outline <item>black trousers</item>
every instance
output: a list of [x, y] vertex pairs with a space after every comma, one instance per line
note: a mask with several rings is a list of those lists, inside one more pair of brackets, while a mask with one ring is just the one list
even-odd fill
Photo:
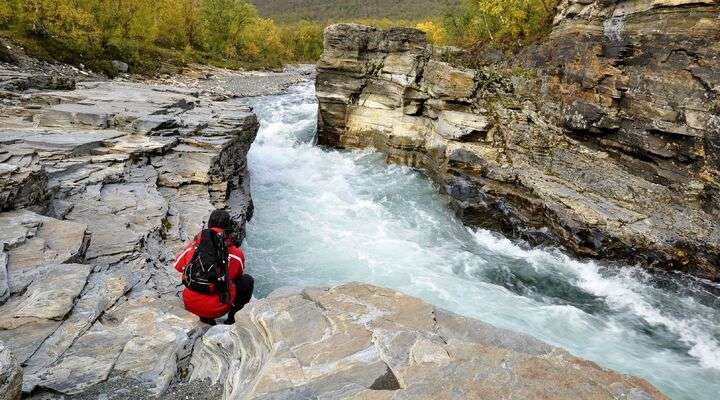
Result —
[[[227, 321], [226, 319], [225, 324], [235, 324], [235, 314], [239, 311], [251, 300], [254, 288], [254, 278], [248, 274], [244, 274], [232, 282], [235, 285], [236, 293], [231, 310], [229, 311]], [[201, 321], [210, 325], [215, 325], [215, 319], [201, 318]]]
[[231, 324], [235, 322], [235, 314], [251, 301], [254, 288], [254, 278], [248, 274], [244, 274], [233, 282], [236, 289], [236, 294], [231, 311], [229, 312], [226, 324]]

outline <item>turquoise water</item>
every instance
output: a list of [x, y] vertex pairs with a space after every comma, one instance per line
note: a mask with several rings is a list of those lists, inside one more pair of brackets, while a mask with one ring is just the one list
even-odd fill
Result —
[[255, 107], [262, 121], [258, 138], [250, 153], [251, 185], [256, 208], [245, 245], [249, 271], [256, 277], [257, 295], [261, 297], [281, 286], [327, 286], [355, 280], [394, 288], [422, 298], [435, 305], [509, 329], [524, 332], [607, 367], [644, 377], [674, 399], [719, 399], [720, 382], [720, 287], [678, 275], [656, 276], [634, 267], [608, 268], [592, 262], [580, 262], [554, 249], [531, 249], [484, 230], [473, 231], [463, 226], [452, 214], [430, 181], [410, 168], [385, 165], [382, 155], [372, 151], [334, 151], [313, 146], [317, 107], [310, 83], [293, 88], [288, 94], [245, 100]]

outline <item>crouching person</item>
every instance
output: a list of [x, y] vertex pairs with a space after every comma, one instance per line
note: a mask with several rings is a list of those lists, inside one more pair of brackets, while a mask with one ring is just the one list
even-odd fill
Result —
[[233, 324], [236, 312], [242, 309], [251, 299], [255, 280], [249, 275], [244, 273], [245, 261], [244, 253], [235, 243], [232, 230], [233, 225], [229, 213], [224, 210], [214, 210], [208, 219], [208, 229], [203, 229], [183, 250], [176, 258], [175, 269], [182, 274], [182, 281], [185, 287], [182, 297], [186, 309], [199, 317], [205, 323], [215, 326], [215, 320], [228, 313], [225, 324]]

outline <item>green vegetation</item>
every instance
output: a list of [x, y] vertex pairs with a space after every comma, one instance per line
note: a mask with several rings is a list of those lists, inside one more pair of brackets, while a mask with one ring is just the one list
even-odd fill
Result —
[[405, 0], [390, 2], [383, 0], [279, 0], [255, 1], [257, 7], [244, 0], [0, 0], [0, 34], [9, 36], [23, 45], [35, 56], [76, 64], [82, 63], [94, 69], [111, 75], [115, 72], [110, 60], [118, 59], [129, 63], [133, 73], [153, 73], [164, 68], [196, 62], [232, 68], [266, 69], [279, 67], [286, 63], [316, 61], [322, 52], [323, 30], [328, 24], [338, 22], [356, 22], [383, 28], [396, 26], [415, 27], [426, 32], [431, 44], [469, 47], [489, 42], [503, 46], [525, 43], [549, 33], [557, 0]]
[[0, 5], [0, 30], [25, 46], [33, 55], [75, 64], [83, 63], [94, 69], [111, 74], [115, 73], [109, 60], [118, 59], [130, 64], [134, 72], [145, 73], [157, 72], [163, 65], [180, 65], [190, 62], [200, 62], [234, 68], [277, 68], [287, 62], [315, 60], [322, 48], [322, 26], [299, 23], [280, 28], [270, 19], [260, 17], [253, 5], [241, 0], [4, 0]]
[[325, 23], [336, 22], [345, 22], [361, 20], [378, 20], [382, 19], [420, 21], [434, 18], [440, 15], [446, 6], [457, 6], [461, 0], [396, 0], [392, 1], [384, 0], [250, 0], [258, 9], [261, 15], [283, 22], [295, 22], [303, 20]]
[[299, 20], [314, 21], [320, 23], [349, 22], [359, 22], [383, 28], [394, 26], [414, 26], [426, 32], [433, 43], [466, 46], [490, 42], [504, 45], [529, 42], [549, 33], [558, 0], [398, 0], [394, 1], [380, 0], [249, 0], [256, 5], [261, 15], [280, 21], [294, 22]]
[[443, 25], [452, 43], [461, 46], [471, 46], [480, 43], [493, 43], [501, 45], [509, 45], [526, 43], [537, 39], [545, 35], [550, 31], [558, 0], [463, 0], [459, 7], [446, 9], [443, 21]]

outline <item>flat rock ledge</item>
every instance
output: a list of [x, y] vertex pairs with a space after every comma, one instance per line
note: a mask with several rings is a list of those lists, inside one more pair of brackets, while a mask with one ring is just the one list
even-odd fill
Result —
[[[258, 130], [258, 121], [251, 109], [236, 102], [177, 86], [116, 81], [78, 82], [0, 67], [0, 136], [0, 399], [31, 398], [45, 399], [74, 397], [105, 383], [129, 382], [146, 396], [161, 396], [184, 372], [195, 342], [208, 328], [184, 309], [178, 294], [182, 286], [172, 266], [174, 255], [200, 229], [212, 209], [233, 204], [232, 214], [241, 231], [252, 212], [246, 156]], [[137, 392], [125, 398], [140, 398]]]
[[404, 28], [382, 30], [348, 23], [326, 28], [324, 53], [317, 65], [318, 143], [343, 148], [374, 147], [387, 154], [387, 161], [427, 170], [465, 223], [498, 231], [537, 245], [563, 246], [577, 256], [619, 260], [667, 270], [678, 270], [716, 281], [720, 280], [720, 76], [720, 25], [716, 24], [720, 6], [717, 1], [567, 0], [560, 2], [553, 32], [544, 42], [529, 46], [511, 58], [490, 50], [473, 53], [473, 70], [460, 65], [445, 51], [428, 45], [423, 32]]
[[667, 399], [644, 380], [610, 371], [525, 335], [515, 333], [436, 308], [416, 298], [391, 290], [360, 283], [353, 283], [329, 289], [282, 288], [265, 299], [254, 302], [237, 314], [235, 326], [217, 326], [210, 329], [197, 344], [190, 363], [190, 381], [213, 382], [224, 386], [224, 399], [524, 399]]

